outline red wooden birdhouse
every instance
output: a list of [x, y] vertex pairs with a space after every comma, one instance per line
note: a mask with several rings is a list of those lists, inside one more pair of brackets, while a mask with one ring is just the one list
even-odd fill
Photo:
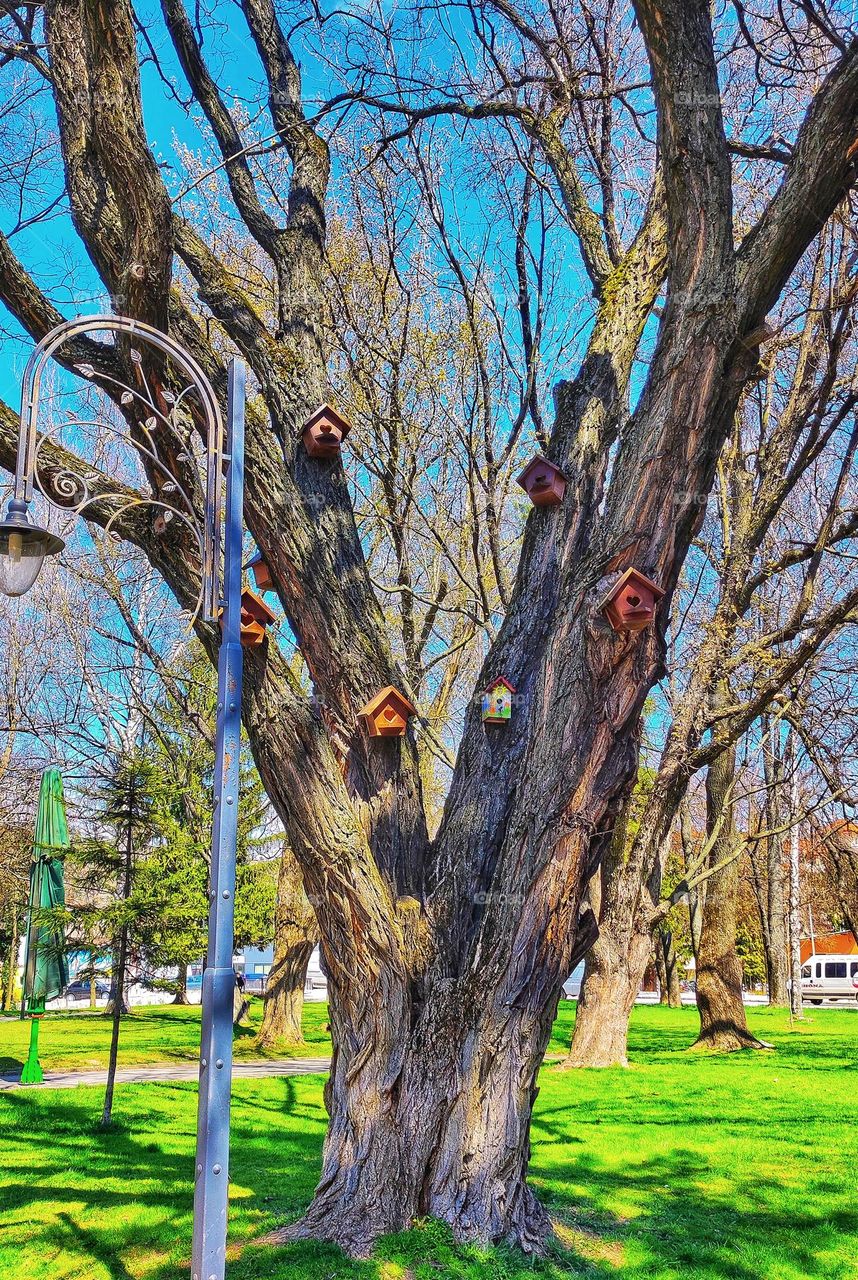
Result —
[[304, 424], [300, 431], [307, 453], [314, 458], [332, 458], [340, 452], [341, 444], [351, 429], [351, 424], [331, 406], [324, 404], [317, 409]]
[[511, 718], [512, 697], [516, 692], [515, 688], [506, 678], [502, 676], [495, 680], [482, 692], [482, 722], [489, 724], [507, 724]]
[[604, 613], [614, 630], [618, 632], [638, 632], [650, 626], [654, 620], [657, 603], [665, 594], [659, 586], [632, 566], [624, 572], [600, 603], [599, 610]]
[[405, 735], [408, 718], [416, 713], [416, 709], [408, 699], [393, 686], [388, 686], [380, 692], [361, 709], [359, 716], [366, 726], [370, 736], [387, 737], [401, 737]]
[[526, 492], [535, 506], [552, 506], [561, 504], [565, 493], [567, 482], [565, 475], [555, 464], [541, 455], [537, 455], [527, 465], [517, 477], [517, 482]]
[[[265, 637], [267, 625], [275, 621], [277, 616], [258, 595], [248, 589], [244, 589], [241, 596], [240, 631], [240, 639], [243, 647], [255, 647], [261, 644]], [[221, 610], [221, 629], [223, 626], [223, 619]]]
[[252, 572], [256, 586], [259, 591], [266, 592], [273, 589], [273, 581], [267, 565], [259, 551], [249, 562], [248, 566]]

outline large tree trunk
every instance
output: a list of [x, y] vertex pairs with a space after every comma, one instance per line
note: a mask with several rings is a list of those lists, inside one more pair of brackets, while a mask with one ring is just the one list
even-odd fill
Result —
[[302, 1018], [307, 967], [318, 936], [318, 928], [314, 914], [303, 888], [299, 870], [290, 849], [284, 847], [279, 868], [275, 912], [274, 957], [266, 986], [263, 1018], [258, 1040], [259, 1046], [269, 1050], [278, 1044], [295, 1045], [303, 1042]]
[[[766, 956], [769, 1001], [770, 1005], [786, 1007], [789, 1002], [789, 996], [786, 915], [787, 910], [783, 852], [783, 839], [781, 834], [768, 834], [765, 843], [767, 882], [765, 921], [763, 934]], [[783, 761], [779, 738], [779, 722], [773, 719], [770, 723], [762, 722], [768, 741], [763, 755], [766, 786], [765, 821], [767, 830], [771, 833], [777, 832], [781, 825], [783, 776]]]
[[188, 970], [188, 965], [185, 961], [178, 965], [178, 973], [176, 983], [176, 990], [172, 1003], [175, 1005], [185, 1006], [190, 1004], [187, 992]]
[[[735, 778], [735, 747], [724, 751], [707, 770], [707, 833], [711, 841], [707, 866], [718, 868], [708, 879], [701, 920], [701, 932], [697, 964], [697, 1002], [701, 1024], [696, 1046], [724, 1051], [764, 1047], [748, 1030], [742, 995], [742, 968], [736, 948], [736, 938], [740, 868], [737, 847], [733, 802]], [[723, 688], [718, 696], [727, 696]]]
[[259, 1046], [270, 1050], [277, 1045], [299, 1045], [304, 1041], [302, 1019], [307, 968], [315, 946], [314, 941], [299, 941], [275, 957], [266, 987], [263, 1021], [258, 1040]]
[[[459, 1239], [512, 1242], [527, 1250], [540, 1251], [550, 1230], [549, 1217], [525, 1182], [530, 1151], [529, 1128], [538, 1075], [557, 1004], [531, 1000], [525, 991], [514, 1006], [504, 985], [466, 994], [458, 983], [441, 982], [429, 993], [414, 1021], [405, 989], [389, 991], [383, 1005], [365, 1009], [377, 1028], [378, 1040], [367, 1042], [358, 1062], [336, 1048], [326, 1094], [330, 1123], [324, 1149], [322, 1178], [309, 1211], [298, 1224], [275, 1235], [275, 1239], [333, 1238], [355, 1255], [366, 1255], [380, 1234], [407, 1228], [415, 1219], [430, 1216], [450, 1224]], [[342, 1043], [342, 1011], [337, 997], [332, 1004], [335, 1045]]]
[[600, 927], [600, 937], [588, 953], [569, 1053], [563, 1065], [567, 1067], [594, 1067], [627, 1066], [629, 1020], [651, 953], [651, 939], [649, 935], [628, 930], [620, 939], [612, 928]]
[[673, 934], [666, 929], [657, 933], [654, 939], [654, 948], [661, 988], [660, 1002], [672, 1008], [681, 1008], [681, 996], [679, 962], [673, 941]]

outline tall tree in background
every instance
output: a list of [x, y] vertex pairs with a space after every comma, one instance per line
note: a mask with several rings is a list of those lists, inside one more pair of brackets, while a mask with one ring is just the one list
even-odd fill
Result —
[[[190, 348], [223, 394], [226, 352], [236, 348], [252, 368], [255, 392], [248, 411], [246, 522], [264, 556], [305, 666], [301, 676], [272, 642], [246, 653], [243, 718], [264, 785], [282, 820], [318, 918], [329, 978], [334, 1054], [326, 1097], [331, 1117], [317, 1195], [293, 1234], [334, 1239], [354, 1251], [426, 1214], [449, 1222], [458, 1236], [542, 1248], [550, 1220], [526, 1181], [532, 1103], [561, 985], [578, 953], [580, 896], [606, 852], [638, 771], [640, 712], [663, 670], [670, 604], [744, 386], [757, 369], [763, 323], [805, 252], [852, 186], [858, 126], [858, 52], [829, 19], [796, 11], [793, 25], [723, 17], [716, 42], [705, 0], [644, 0], [599, 12], [476, 4], [449, 46], [474, 71], [453, 103], [416, 70], [422, 105], [367, 97], [368, 68], [308, 118], [300, 71], [319, 11], [298, 4], [295, 23], [282, 24], [271, 0], [242, 0], [241, 9], [265, 82], [274, 160], [258, 160], [217, 84], [202, 33], [178, 0], [162, 0], [163, 24], [195, 109], [203, 112], [229, 187], [219, 197], [258, 245], [272, 301], [270, 321], [247, 297], [245, 275], [224, 263], [170, 193], [144, 128], [135, 20], [128, 0], [47, 0], [43, 19], [12, 13], [3, 72], [46, 86], [56, 113], [70, 216], [107, 293], [127, 313], [170, 330]], [[408, 683], [395, 659], [342, 462], [317, 463], [302, 451], [298, 429], [329, 390], [324, 336], [326, 209], [332, 173], [327, 131], [359, 118], [366, 146], [395, 146], [378, 122], [407, 106], [406, 140], [429, 165], [430, 118], [453, 115], [503, 127], [561, 199], [595, 298], [581, 362], [556, 389], [554, 420], [537, 439], [569, 478], [565, 504], [529, 514], [518, 563], [484, 662], [469, 695], [458, 755], [437, 832], [430, 837], [416, 739], [377, 741], [360, 729], [356, 713], [382, 686]], [[791, 145], [761, 148], [757, 204], [736, 227], [731, 153], [754, 151], [759, 126], [745, 69], [779, 54], [787, 52]], [[116, 523], [116, 532], [143, 550], [185, 607], [193, 607], [199, 575], [196, 547], [184, 530], [137, 506]], [[605, 591], [632, 562], [666, 590], [655, 629], [617, 637], [597, 609]], [[6, 237], [0, 238], [0, 297], [25, 332], [38, 338], [61, 317]], [[81, 339], [64, 353], [70, 366], [85, 361], [132, 431], [140, 423], [109, 380], [137, 378], [128, 350]], [[513, 680], [520, 699], [515, 720], [499, 733], [482, 727], [478, 691], [500, 673]], [[665, 274], [668, 294], [646, 350], [646, 381], [633, 412], [627, 412], [633, 362]], [[740, 138], [726, 136], [718, 79], [719, 60], [747, 105]], [[364, 24], [396, 61], [400, 17]], [[0, 407], [0, 460], [12, 464], [16, 415]], [[624, 56], [595, 57], [600, 32], [619, 25]], [[73, 460], [55, 447], [42, 474], [49, 493]], [[153, 357], [143, 369], [157, 395], [170, 388], [171, 371]], [[610, 156], [629, 137], [633, 176], [619, 183]], [[339, 31], [345, 75], [356, 39], [350, 14]], [[445, 41], [447, 14], [430, 8], [419, 15]], [[218, 631], [199, 624], [199, 637], [213, 657]], [[389, 60], [375, 66], [380, 91], [390, 86]], [[338, 28], [326, 21], [323, 46], [330, 55]], [[109, 518], [105, 502], [88, 510], [95, 525]], [[180, 438], [160, 441], [174, 458], [183, 454]], [[647, 131], [655, 112], [657, 148]]]

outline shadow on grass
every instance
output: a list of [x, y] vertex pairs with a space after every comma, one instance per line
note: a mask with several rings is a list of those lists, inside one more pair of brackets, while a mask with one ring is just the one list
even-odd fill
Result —
[[[843, 1238], [858, 1239], [858, 1212], [851, 1209], [847, 1184], [807, 1154], [806, 1164], [782, 1175], [777, 1162], [735, 1172], [731, 1158], [732, 1131], [744, 1137], [754, 1118], [755, 1097], [713, 1098], [711, 1111], [686, 1096], [680, 1118], [663, 1080], [647, 1082], [639, 1097], [623, 1095], [622, 1073], [602, 1073], [598, 1102], [575, 1097], [564, 1078], [548, 1081], [534, 1121], [533, 1186], [560, 1225], [561, 1244], [536, 1264], [509, 1250], [456, 1245], [448, 1229], [434, 1222], [380, 1241], [373, 1260], [349, 1261], [335, 1247], [304, 1243], [276, 1248], [255, 1243], [274, 1227], [296, 1219], [307, 1205], [317, 1182], [325, 1123], [320, 1080], [306, 1077], [246, 1081], [235, 1087], [229, 1280], [390, 1280], [407, 1275], [465, 1280], [556, 1280], [581, 1274], [599, 1280], [649, 1277], [669, 1280], [770, 1280], [791, 1275], [816, 1280], [846, 1280], [857, 1273], [831, 1261], [830, 1253]], [[41, 1221], [39, 1245], [73, 1252], [79, 1277], [103, 1269], [114, 1280], [172, 1280], [186, 1272], [190, 1253], [195, 1086], [177, 1083], [123, 1088], [117, 1096], [118, 1126], [106, 1134], [96, 1130], [98, 1091], [4, 1095], [10, 1110], [2, 1131], [15, 1137], [8, 1169], [19, 1169], [16, 1152], [31, 1156], [3, 1197], [22, 1231]], [[726, 1148], [714, 1155], [706, 1137], [717, 1111]], [[668, 1150], [662, 1133], [671, 1121], [678, 1131]], [[825, 1113], [821, 1104], [814, 1135], [825, 1129]], [[773, 1115], [754, 1119], [762, 1131]], [[596, 1138], [598, 1123], [611, 1134]], [[701, 1139], [688, 1145], [691, 1131]]]

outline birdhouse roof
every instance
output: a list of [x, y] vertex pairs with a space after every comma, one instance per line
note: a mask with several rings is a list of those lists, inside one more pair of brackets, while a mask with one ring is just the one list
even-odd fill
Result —
[[327, 417], [333, 420], [341, 432], [344, 439], [351, 430], [351, 423], [340, 413], [327, 403], [319, 406], [307, 419], [300, 428], [299, 436], [303, 434], [306, 430], [314, 425], [323, 417]]
[[241, 601], [241, 607], [252, 615], [254, 619], [266, 624], [274, 622], [277, 616], [260, 596], [248, 588], [242, 590]]
[[598, 607], [602, 609], [612, 602], [626, 585], [630, 583], [635, 583], [647, 588], [657, 600], [665, 595], [665, 591], [654, 582], [634, 567], [627, 568], [602, 599]]
[[483, 691], [486, 694], [490, 694], [493, 690], [499, 686], [503, 686], [511, 693], [515, 693], [516, 689], [504, 676], [500, 676], [490, 682]]
[[526, 488], [526, 479], [530, 472], [536, 467], [540, 465], [548, 467], [551, 471], [566, 478], [560, 467], [555, 463], [538, 453], [534, 458], [530, 460], [516, 478], [516, 482], [523, 488]]
[[406, 715], [416, 714], [416, 709], [405, 695], [392, 686], [388, 686], [376, 694], [360, 711], [358, 715], [372, 717], [385, 706], [391, 703], [395, 706], [397, 710]]

